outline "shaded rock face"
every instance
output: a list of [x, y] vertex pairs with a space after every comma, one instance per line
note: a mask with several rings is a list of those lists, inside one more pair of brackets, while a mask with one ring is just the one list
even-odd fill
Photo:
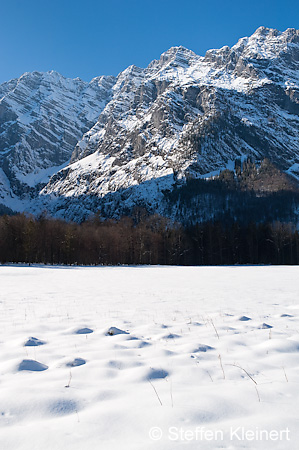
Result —
[[[80, 204], [75, 213], [79, 218], [96, 210], [101, 202], [108, 202], [111, 213], [117, 216], [123, 209], [143, 204], [153, 210], [159, 205], [162, 189], [171, 189], [174, 182], [189, 177], [200, 177], [224, 168], [237, 158], [249, 156], [258, 161], [266, 157], [291, 174], [299, 162], [299, 30], [289, 29], [283, 32], [261, 27], [250, 37], [243, 38], [234, 46], [208, 51], [203, 58], [183, 47], [173, 47], [143, 69], [131, 66], [118, 75], [117, 79], [103, 77], [83, 86], [78, 80], [68, 80], [70, 93], [65, 82], [56, 82], [54, 91], [62, 85], [67, 107], [54, 120], [48, 118], [57, 106], [57, 96], [46, 102], [47, 114], [42, 116], [36, 109], [23, 114], [36, 114], [36, 120], [27, 124], [26, 140], [22, 132], [24, 125], [14, 119], [15, 107], [6, 108], [7, 99], [0, 108], [0, 117], [6, 117], [7, 130], [1, 138], [6, 140], [1, 148], [12, 148], [2, 160], [3, 170], [11, 181], [17, 171], [12, 169], [17, 162], [24, 172], [30, 173], [33, 162], [42, 166], [66, 164], [59, 172], [55, 170], [48, 184], [43, 188], [31, 209], [36, 210], [46, 208], [56, 214], [70, 217], [74, 212], [72, 200], [80, 198]], [[18, 82], [14, 80], [0, 87], [5, 93], [16, 89], [21, 103], [24, 94], [17, 86]], [[53, 142], [58, 120], [67, 123], [63, 136]], [[78, 100], [70, 115], [69, 98]], [[31, 96], [38, 95], [32, 93], [37, 80], [28, 87]], [[26, 77], [39, 77], [28, 73]], [[65, 162], [69, 157], [70, 161], [68, 167]], [[22, 185], [17, 193], [21, 196]]]
[[44, 182], [43, 175], [48, 182], [47, 173], [48, 168], [50, 174], [53, 167], [61, 166], [69, 161], [76, 143], [86, 131], [92, 127], [112, 95], [112, 87], [115, 82], [114, 77], [98, 77], [88, 84], [79, 79], [69, 80], [54, 72], [43, 73], [37, 72], [23, 74], [19, 79], [11, 81], [0, 86], [0, 161], [1, 167], [10, 182], [10, 186], [14, 194], [21, 195], [28, 192], [28, 186], [34, 188], [39, 180]]

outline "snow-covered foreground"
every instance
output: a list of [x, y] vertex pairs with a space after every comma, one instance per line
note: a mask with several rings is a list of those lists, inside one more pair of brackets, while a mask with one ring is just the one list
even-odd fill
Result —
[[0, 448], [4, 450], [109, 449], [203, 449], [296, 449], [299, 438], [298, 416], [299, 408], [299, 267], [157, 267], [73, 268], [0, 266]]

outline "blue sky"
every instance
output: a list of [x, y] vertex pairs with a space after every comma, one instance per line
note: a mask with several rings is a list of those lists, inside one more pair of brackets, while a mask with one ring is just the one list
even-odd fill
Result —
[[182, 45], [203, 56], [208, 48], [218, 48], [224, 45], [232, 46], [241, 37], [250, 35], [261, 25], [278, 29], [282, 31], [289, 27], [299, 28], [299, 2], [295, 0], [259, 0], [241, 1], [197, 0], [150, 0], [122, 0], [80, 0], [2, 0], [0, 8], [0, 83], [19, 76], [24, 72], [36, 70], [42, 71], [55, 70], [68, 77], [79, 77], [87, 81], [98, 75], [116, 75], [132, 63], [143, 68], [153, 59], [158, 59], [162, 52], [175, 45]]

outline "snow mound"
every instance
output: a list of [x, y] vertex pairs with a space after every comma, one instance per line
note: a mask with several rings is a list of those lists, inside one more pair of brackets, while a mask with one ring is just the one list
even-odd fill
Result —
[[248, 321], [252, 320], [252, 319], [246, 316], [242, 316], [237, 320], [242, 321]]
[[25, 359], [20, 363], [18, 367], [18, 371], [43, 371], [48, 369], [48, 366], [37, 361], [28, 359]]
[[82, 328], [77, 330], [76, 330], [75, 334], [88, 334], [93, 333], [93, 330], [89, 328]]
[[33, 337], [29, 337], [27, 341], [25, 342], [24, 346], [40, 346], [45, 344], [45, 342], [37, 338]]
[[167, 377], [169, 375], [167, 371], [162, 369], [157, 369], [151, 368], [148, 374], [147, 379], [150, 380], [159, 379], [163, 379]]
[[163, 339], [167, 340], [180, 338], [181, 336], [177, 334], [169, 333], [171, 334], [168, 334], [164, 336], [163, 335]]
[[67, 367], [75, 367], [80, 366], [86, 364], [86, 360], [85, 360], [82, 358], [75, 358], [74, 360], [70, 361], [67, 363], [66, 364]]
[[260, 329], [269, 329], [274, 327], [268, 324], [264, 323], [262, 324], [257, 328]]
[[116, 327], [110, 327], [107, 332], [106, 335], [112, 336], [116, 335], [125, 334], [125, 335], [129, 334], [129, 333]]
[[143, 348], [148, 347], [152, 345], [151, 343], [143, 340], [142, 340], [138, 342], [137, 347], [139, 348]]
[[210, 350], [215, 350], [215, 348], [211, 346], [203, 344], [200, 344], [192, 353], [203, 352], [212, 351]]

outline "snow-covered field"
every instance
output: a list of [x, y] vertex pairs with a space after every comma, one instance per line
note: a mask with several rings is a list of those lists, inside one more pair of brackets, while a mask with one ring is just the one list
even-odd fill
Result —
[[[80, 268], [2, 266], [0, 270], [0, 450], [54, 450], [58, 449], [91, 450], [112, 448], [126, 450], [155, 449], [168, 450], [185, 448], [194, 449], [296, 449], [299, 441], [299, 267], [149, 267]], [[116, 330], [110, 327], [116, 327], [126, 333], [115, 334]]]

